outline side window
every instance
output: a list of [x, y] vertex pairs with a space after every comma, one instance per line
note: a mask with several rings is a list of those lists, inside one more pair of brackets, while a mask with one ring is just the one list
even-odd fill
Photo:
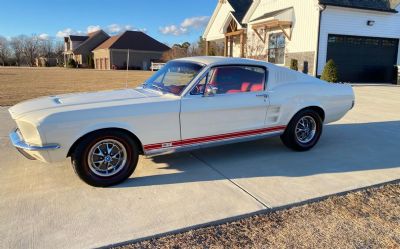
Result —
[[198, 84], [194, 87], [190, 93], [192, 95], [203, 95], [204, 93], [205, 87], [208, 82], [209, 77], [208, 75], [212, 72], [210, 71], [207, 75], [202, 78]]
[[265, 69], [261, 67], [249, 66], [225, 66], [223, 67], [219, 67], [214, 69], [212, 74], [210, 74], [209, 84], [217, 88], [217, 94], [233, 94], [247, 92], [257, 92], [264, 91], [265, 85], [266, 73]]

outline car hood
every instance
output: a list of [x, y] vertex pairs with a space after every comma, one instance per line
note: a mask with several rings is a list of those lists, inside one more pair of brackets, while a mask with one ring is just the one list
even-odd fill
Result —
[[33, 112], [38, 111], [63, 107], [84, 105], [100, 103], [102, 104], [110, 102], [118, 101], [160, 97], [160, 95], [155, 92], [150, 91], [142, 89], [126, 89], [122, 90], [107, 91], [84, 93], [64, 94], [60, 95], [43, 97], [35, 99], [22, 102], [10, 108], [9, 111], [13, 119], [17, 119], [17, 118], [22, 116]]

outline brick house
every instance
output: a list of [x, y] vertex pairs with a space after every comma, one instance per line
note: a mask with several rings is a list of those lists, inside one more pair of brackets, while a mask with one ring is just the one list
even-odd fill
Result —
[[[117, 69], [127, 69], [125, 68], [148, 70], [150, 67], [152, 62], [160, 60], [164, 52], [168, 51], [170, 48], [164, 44], [158, 41], [144, 33], [139, 31], [127, 31], [120, 35], [111, 37], [105, 41], [93, 50], [96, 69], [104, 70]], [[129, 50], [129, 56], [127, 55]], [[128, 58], [129, 60], [129, 66], [128, 63]]]
[[69, 59], [74, 59], [79, 66], [86, 67], [88, 63], [88, 57], [92, 57], [92, 50], [99, 46], [102, 43], [107, 40], [110, 36], [102, 30], [101, 30], [90, 33], [86, 36], [71, 35], [64, 38], [64, 55], [65, 67]]

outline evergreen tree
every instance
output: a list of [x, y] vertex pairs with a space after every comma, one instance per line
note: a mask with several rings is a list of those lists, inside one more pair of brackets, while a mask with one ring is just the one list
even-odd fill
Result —
[[338, 71], [337, 67], [335, 63], [332, 59], [330, 59], [325, 66], [325, 67], [322, 74], [321, 79], [326, 81], [329, 82], [335, 83], [338, 82], [339, 78], [338, 75]]

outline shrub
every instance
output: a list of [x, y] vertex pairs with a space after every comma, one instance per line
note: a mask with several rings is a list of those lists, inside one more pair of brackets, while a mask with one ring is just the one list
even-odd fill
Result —
[[71, 58], [70, 58], [67, 63], [67, 67], [70, 68], [76, 68], [77, 65], [75, 60]]
[[338, 82], [339, 79], [338, 74], [338, 70], [335, 63], [332, 59], [330, 59], [325, 66], [325, 67], [322, 74], [321, 79], [326, 81], [329, 82], [335, 83]]
[[298, 71], [298, 60], [294, 59], [291, 59], [290, 68], [291, 69], [297, 71]]

